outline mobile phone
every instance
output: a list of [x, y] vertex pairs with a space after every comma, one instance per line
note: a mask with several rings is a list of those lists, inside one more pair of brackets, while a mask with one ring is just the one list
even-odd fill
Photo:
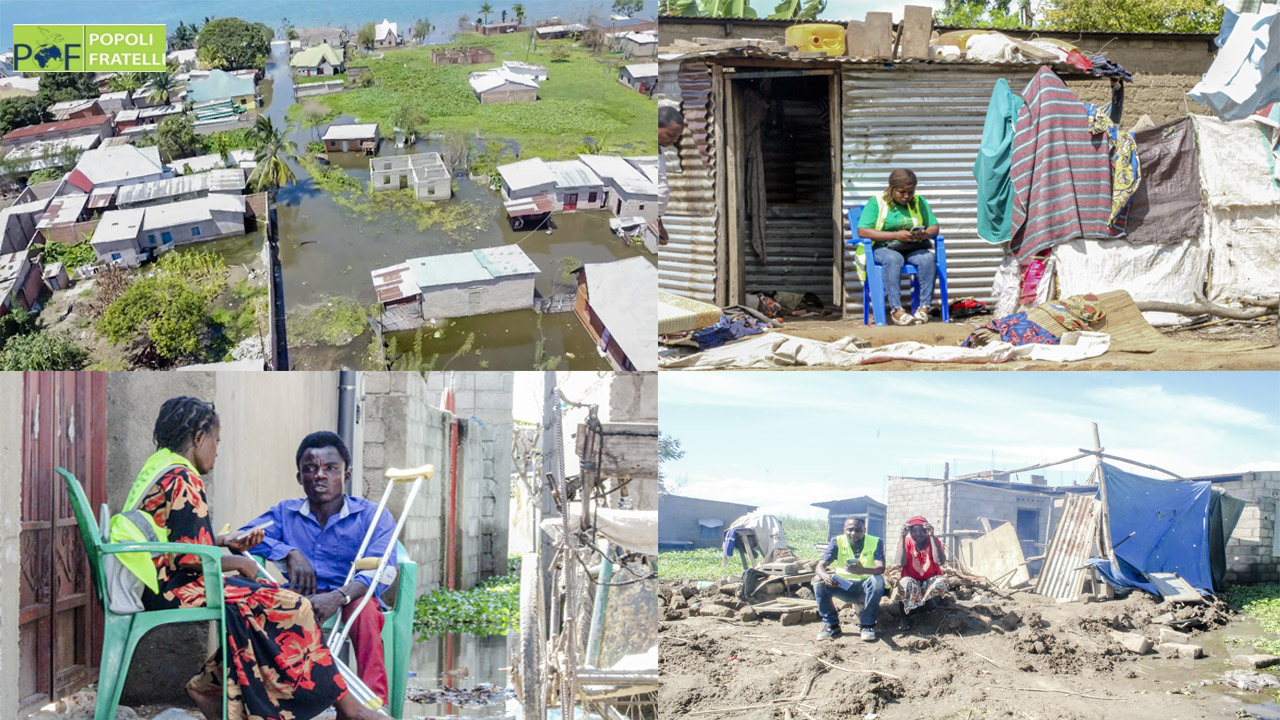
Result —
[[924, 232], [926, 228], [923, 226], [918, 226], [911, 228], [910, 232], [914, 235], [920, 234]]
[[258, 530], [267, 528], [273, 525], [273, 521], [268, 520], [264, 523], [241, 531], [227, 539], [233, 541], [242, 539], [248, 536]]

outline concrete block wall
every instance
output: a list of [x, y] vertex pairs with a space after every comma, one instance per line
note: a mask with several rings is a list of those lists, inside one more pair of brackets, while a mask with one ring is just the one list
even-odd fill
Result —
[[916, 515], [922, 515], [933, 523], [938, 532], [943, 532], [941, 522], [943, 511], [944, 488], [942, 482], [914, 478], [888, 477], [886, 520], [886, 536], [884, 540], [887, 564], [893, 565], [897, 563], [896, 550], [900, 534], [900, 529], [907, 519]]
[[1228, 583], [1249, 583], [1280, 582], [1280, 549], [1277, 545], [1276, 528], [1277, 506], [1280, 502], [1280, 471], [1244, 473], [1241, 480], [1214, 483], [1232, 495], [1247, 502], [1236, 527], [1226, 547], [1227, 572], [1225, 578]]

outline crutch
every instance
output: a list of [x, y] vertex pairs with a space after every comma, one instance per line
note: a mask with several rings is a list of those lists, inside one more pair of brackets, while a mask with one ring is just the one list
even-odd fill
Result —
[[[407, 469], [387, 468], [384, 476], [389, 480], [379, 503], [374, 522], [370, 526], [356, 554], [356, 558], [343, 585], [350, 583], [357, 571], [376, 568], [372, 582], [351, 616], [358, 616], [374, 595], [382, 575], [391, 555], [394, 551], [400, 534], [423, 480], [434, 476], [434, 467], [429, 464], [417, 468]], [[380, 558], [362, 557], [368, 545], [394, 485], [409, 483], [408, 495], [400, 517], [397, 522], [392, 536]], [[337, 652], [345, 641], [351, 625], [342, 621], [342, 613], [339, 613], [327, 644], [332, 652]]]

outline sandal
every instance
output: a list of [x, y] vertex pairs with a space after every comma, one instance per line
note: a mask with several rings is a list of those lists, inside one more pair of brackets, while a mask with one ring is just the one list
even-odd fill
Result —
[[891, 318], [895, 325], [904, 326], [916, 324], [914, 318], [905, 311], [899, 308], [892, 311]]
[[926, 324], [929, 320], [930, 316], [928, 307], [921, 307], [913, 314], [913, 324], [919, 325]]

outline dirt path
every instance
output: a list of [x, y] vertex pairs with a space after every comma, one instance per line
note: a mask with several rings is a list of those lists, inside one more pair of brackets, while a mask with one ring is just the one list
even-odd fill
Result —
[[[1036, 720], [1055, 718], [1143, 719], [1252, 717], [1222, 684], [1201, 684], [1231, 669], [1223, 657], [1178, 660], [1128, 652], [1110, 638], [1113, 630], [1158, 636], [1160, 626], [1151, 620], [1169, 610], [1145, 594], [1097, 604], [1058, 603], [1040, 596], [1017, 592], [1009, 601], [985, 592], [959, 588], [950, 602], [920, 616], [911, 632], [899, 632], [887, 601], [878, 623], [879, 641], [865, 644], [856, 636], [857, 617], [850, 607], [840, 612], [846, 635], [834, 641], [816, 641], [819, 621], [783, 627], [775, 617], [745, 622], [737, 612], [732, 618], [703, 617], [699, 606], [688, 619], [680, 619], [696, 602], [710, 606], [733, 599], [714, 588], [682, 601], [678, 585], [663, 588], [666, 620], [660, 624], [662, 685], [659, 703], [661, 718], [733, 718], [737, 720], [782, 720], [788, 707], [796, 720], [803, 709], [817, 720], [844, 718], [1025, 718]], [[1205, 628], [1230, 622], [1234, 616], [1222, 604], [1180, 611]], [[985, 623], [969, 613], [992, 618]], [[800, 696], [807, 707], [794, 704]]]
[[[1260, 350], [1215, 353], [1162, 350], [1152, 353], [1109, 352], [1097, 358], [1068, 363], [1023, 360], [992, 364], [885, 362], [862, 367], [871, 370], [1219, 370], [1243, 371], [1280, 369], [1280, 345]], [[852, 335], [868, 340], [876, 347], [904, 341], [912, 341], [938, 345], [958, 345], [975, 329], [989, 322], [989, 315], [948, 323], [934, 322], [920, 326], [865, 326], [857, 321], [806, 319], [790, 320], [780, 332], [795, 336], [831, 342]], [[1218, 325], [1204, 330], [1162, 331], [1175, 338], [1214, 340], [1247, 340], [1274, 344], [1278, 338], [1275, 324], [1241, 324]]]

